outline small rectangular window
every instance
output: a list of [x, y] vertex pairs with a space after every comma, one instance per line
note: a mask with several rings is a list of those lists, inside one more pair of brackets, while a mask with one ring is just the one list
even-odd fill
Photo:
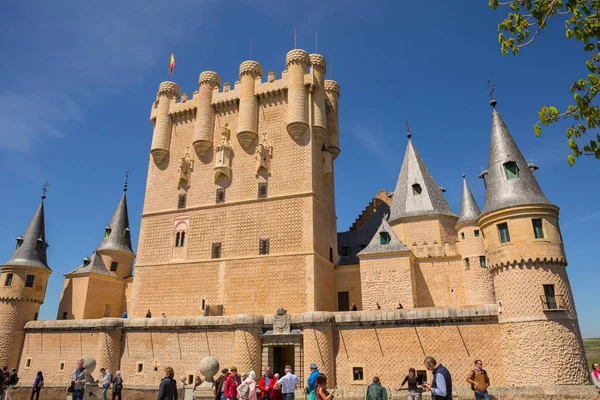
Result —
[[534, 232], [534, 235], [536, 239], [543, 239], [544, 237], [543, 227], [542, 220], [540, 219], [532, 219], [532, 223]]
[[64, 362], [60, 362], [59, 365], [59, 371], [63, 371], [65, 366], [65, 363]]
[[423, 382], [426, 382], [427, 380], [427, 375], [426, 370], [417, 370], [416, 375], [421, 378]]
[[202, 299], [201, 305], [201, 309], [204, 310], [205, 310], [206, 306], [206, 299], [204, 296]]
[[34, 281], [35, 276], [33, 275], [27, 275], [25, 285], [25, 287], [33, 287]]
[[467, 270], [470, 269], [470, 262], [469, 258], [466, 258], [464, 259], [465, 263], [465, 267]]
[[266, 183], [259, 183], [258, 186], [258, 190], [257, 197], [260, 198], [266, 198], [268, 193], [268, 184]]
[[110, 271], [112, 272], [116, 272], [118, 268], [118, 262], [111, 262]]
[[36, 321], [38, 320], [39, 313], [38, 315], [37, 311], [34, 315], [34, 316], [33, 320]]
[[461, 232], [461, 239], [464, 240], [465, 238], [465, 233], [463, 232]]
[[31, 366], [32, 360], [31, 358], [27, 358], [26, 360], [26, 364], [25, 368], [30, 368]]
[[177, 208], [180, 209], [186, 208], [187, 195], [186, 193], [182, 193], [178, 195], [178, 199]]
[[353, 374], [353, 381], [363, 381], [364, 379], [364, 372], [363, 367], [354, 367], [352, 368]]
[[485, 268], [487, 268], [486, 257], [484, 256], [479, 256], [480, 263], [480, 267]]
[[349, 246], [342, 246], [341, 249], [341, 256], [344, 257], [349, 257], [350, 253], [350, 249]]
[[186, 384], [189, 385], [190, 385], [194, 383], [194, 376], [193, 374], [189, 374], [187, 375]]
[[333, 248], [331, 247], [329, 247], [329, 260], [332, 264], [333, 262]]
[[222, 245], [221, 242], [214, 242], [216, 243], [212, 243], [211, 257], [212, 259], [216, 259], [221, 258], [221, 249]]
[[507, 179], [511, 180], [514, 179], [518, 179], [519, 177], [519, 169], [515, 161], [510, 161], [505, 163], [504, 162], [504, 166]]
[[555, 294], [555, 285], [551, 284], [547, 284], [543, 285], [545, 301], [545, 308], [551, 310], [560, 308], [558, 306], [557, 296]]
[[68, 318], [68, 312], [63, 312], [62, 319], [65, 320]]
[[37, 251], [41, 251], [43, 246], [43, 241], [42, 239], [38, 239], [36, 242], [35, 250]]
[[264, 255], [269, 254], [270, 240], [267, 238], [263, 239], [260, 239], [259, 244], [259, 253], [260, 255]]
[[8, 273], [6, 276], [4, 286], [8, 286], [7, 287], [12, 285], [13, 277], [13, 273]]
[[507, 223], [502, 223], [497, 225], [498, 227], [499, 234], [501, 243], [506, 243], [510, 242], [510, 236]]
[[217, 189], [216, 194], [216, 203], [221, 203], [225, 202], [225, 189], [221, 188], [222, 189]]
[[383, 231], [381, 232], [380, 233], [380, 244], [382, 245], [386, 245], [390, 243], [391, 239], [391, 238], [388, 232]]
[[480, 231], [478, 230], [474, 230], [474, 237], [478, 238], [479, 236], [480, 238]]
[[136, 372], [138, 374], [139, 374], [143, 373], [144, 369], [144, 364], [142, 363], [137, 363]]

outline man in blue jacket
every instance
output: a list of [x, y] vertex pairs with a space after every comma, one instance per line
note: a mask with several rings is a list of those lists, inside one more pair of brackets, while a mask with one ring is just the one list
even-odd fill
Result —
[[310, 369], [311, 371], [307, 381], [307, 389], [306, 387], [307, 394], [311, 395], [315, 390], [316, 388], [316, 384], [317, 378], [320, 373], [318, 370], [317, 364], [313, 362], [313, 363], [310, 364]]

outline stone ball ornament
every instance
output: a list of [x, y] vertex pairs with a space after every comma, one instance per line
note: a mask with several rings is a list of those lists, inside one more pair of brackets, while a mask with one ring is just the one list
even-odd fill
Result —
[[95, 371], [96, 367], [96, 359], [90, 356], [84, 356], [83, 358], [82, 356], [83, 362], [83, 368], [87, 370], [88, 374], [91, 374]]
[[211, 356], [207, 356], [200, 361], [199, 370], [204, 377], [206, 382], [214, 382], [214, 377], [218, 372], [220, 366], [218, 360]]

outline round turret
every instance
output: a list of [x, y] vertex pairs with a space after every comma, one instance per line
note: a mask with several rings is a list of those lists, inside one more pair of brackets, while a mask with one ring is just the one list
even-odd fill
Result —
[[157, 95], [156, 106], [157, 110], [151, 149], [151, 153], [156, 164], [162, 163], [169, 153], [171, 136], [172, 120], [169, 114], [170, 103], [172, 99], [178, 98], [180, 94], [180, 86], [173, 82], [167, 81], [160, 84]]
[[330, 80], [325, 80], [324, 85], [326, 95], [328, 99], [327, 118], [327, 137], [328, 149], [333, 155], [334, 160], [340, 153], [339, 138], [338, 117], [338, 101], [340, 94], [340, 86], [336, 81]]
[[248, 60], [240, 64], [239, 75], [241, 83], [239, 106], [239, 117], [237, 133], [238, 140], [243, 148], [247, 149], [258, 136], [258, 99], [255, 93], [255, 89], [256, 79], [262, 77], [262, 67], [257, 61]]
[[310, 54], [310, 63], [314, 80], [314, 86], [312, 91], [313, 113], [313, 118], [312, 122], [313, 128], [313, 133], [317, 147], [320, 148], [327, 139], [327, 127], [326, 104], [326, 96], [324, 86], [326, 67], [326, 62], [324, 57], [319, 54]]
[[198, 156], [203, 156], [212, 145], [215, 113], [212, 103], [212, 98], [214, 89], [220, 86], [221, 80], [220, 76], [216, 72], [210, 71], [204, 71], [199, 76], [198, 85], [199, 89], [197, 94], [194, 98], [196, 106], [196, 119], [194, 129], [194, 138], [193, 145]]
[[307, 97], [307, 90], [304, 84], [304, 76], [310, 63], [310, 58], [308, 54], [305, 50], [295, 49], [287, 53], [286, 58], [286, 65], [288, 72], [288, 89], [287, 130], [294, 140], [300, 140], [308, 128]]

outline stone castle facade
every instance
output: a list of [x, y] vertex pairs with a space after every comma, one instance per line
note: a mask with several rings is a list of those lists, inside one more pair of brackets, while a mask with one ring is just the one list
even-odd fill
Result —
[[[197, 91], [190, 97], [174, 82], [161, 83], [150, 113], [153, 132], [137, 257], [131, 245], [126, 189], [95, 253], [66, 276], [56, 321], [36, 321], [50, 271], [47, 260], [43, 200], [12, 256], [0, 269], [0, 364], [18, 367], [24, 381], [43, 369], [47, 384], [65, 385], [76, 358], [90, 354], [102, 366], [123, 371], [127, 384], [155, 386], [168, 364], [188, 380], [197, 374], [199, 360], [208, 354], [243, 371], [262, 371], [268, 364], [277, 371], [291, 363], [302, 378], [313, 361], [342, 388], [361, 387], [375, 374], [390, 384], [411, 365], [427, 376], [421, 364], [425, 355], [433, 355], [453, 372], [460, 387], [475, 358], [483, 359], [495, 386], [581, 385], [588, 382], [587, 369], [558, 221], [559, 209], [545, 197], [535, 178], [536, 165], [527, 164], [493, 103], [489, 166], [481, 175], [486, 185], [485, 205], [481, 212], [465, 180], [459, 216], [452, 211], [410, 137], [394, 193], [379, 192], [347, 232], [336, 233], [334, 162], [340, 151], [338, 115], [339, 83], [325, 79], [325, 57], [296, 49], [286, 55], [286, 69], [278, 80], [271, 71], [264, 82], [262, 66], [254, 60], [241, 63], [238, 82], [232, 86], [211, 70], [200, 74]], [[149, 309], [155, 318], [143, 318]], [[359, 311], [348, 311], [353, 303]]]

